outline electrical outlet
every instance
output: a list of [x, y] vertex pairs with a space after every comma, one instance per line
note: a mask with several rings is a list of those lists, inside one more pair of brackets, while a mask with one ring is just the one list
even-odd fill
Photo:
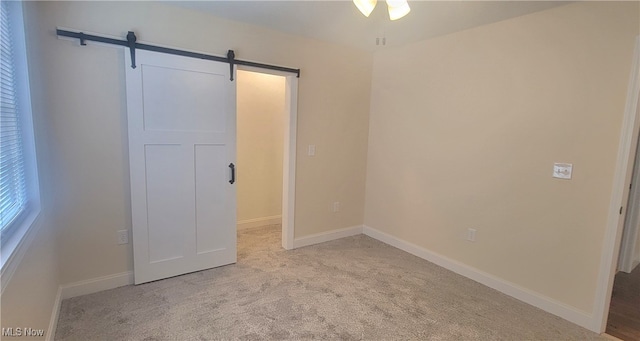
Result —
[[340, 210], [340, 202], [334, 202], [332, 206], [332, 210], [335, 214], [335, 212], [339, 212]]
[[118, 231], [117, 232], [118, 245], [124, 244], [128, 244], [129, 242], [129, 237], [128, 230], [120, 230]]
[[469, 228], [467, 231], [467, 238], [465, 238], [469, 241], [474, 242], [476, 241], [476, 234], [477, 230], [472, 228]]

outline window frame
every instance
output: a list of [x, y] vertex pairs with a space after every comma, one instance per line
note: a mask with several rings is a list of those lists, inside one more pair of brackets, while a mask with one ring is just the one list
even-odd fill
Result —
[[36, 156], [35, 139], [33, 123], [27, 54], [23, 6], [23, 1], [7, 1], [9, 20], [11, 21], [14, 67], [14, 76], [17, 101], [20, 111], [19, 116], [21, 127], [24, 168], [25, 181], [27, 201], [23, 210], [0, 234], [0, 275], [3, 279], [1, 291], [3, 292], [8, 281], [25, 251], [33, 236], [33, 226], [35, 226], [41, 210], [40, 195]]

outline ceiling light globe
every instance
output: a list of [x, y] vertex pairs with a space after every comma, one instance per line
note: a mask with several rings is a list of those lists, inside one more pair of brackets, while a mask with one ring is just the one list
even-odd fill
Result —
[[391, 20], [396, 20], [402, 18], [410, 12], [410, 8], [406, 0], [387, 0], [389, 16]]
[[377, 0], [353, 0], [353, 2], [360, 11], [361, 13], [367, 17], [369, 17], [369, 16], [375, 7], [377, 3]]

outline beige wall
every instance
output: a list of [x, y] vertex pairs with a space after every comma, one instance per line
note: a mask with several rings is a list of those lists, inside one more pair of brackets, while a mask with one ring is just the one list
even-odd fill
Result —
[[[363, 219], [364, 181], [372, 57], [366, 52], [272, 31], [154, 2], [43, 2], [28, 4], [38, 20], [38, 30], [34, 35], [34, 44], [41, 46], [43, 87], [47, 89], [48, 129], [56, 192], [55, 222], [59, 229], [57, 236], [60, 254], [60, 279], [64, 284], [132, 270], [132, 245], [116, 245], [116, 230], [131, 228], [127, 142], [124, 67], [124, 49], [94, 45], [80, 47], [76, 41], [59, 40], [53, 31], [57, 26], [123, 37], [128, 30], [134, 30], [141, 41], [224, 55], [228, 49], [235, 49], [237, 58], [301, 68], [302, 75], [299, 81], [298, 120], [298, 145], [317, 144], [319, 152], [315, 158], [305, 157], [305, 148], [299, 147], [297, 157], [295, 237], [361, 224]], [[335, 199], [343, 201], [343, 208], [339, 215], [329, 212], [328, 204]]]
[[[611, 192], [635, 37], [639, 32], [638, 3], [587, 3], [574, 4], [456, 33], [407, 46], [378, 52], [374, 55], [366, 193], [365, 224], [369, 226], [588, 313], [592, 312]], [[573, 179], [569, 181], [551, 178], [553, 162], [568, 162], [574, 165]], [[477, 241], [473, 243], [465, 240], [467, 228], [477, 228]]]
[[280, 76], [239, 70], [237, 74], [237, 173], [238, 177], [237, 188], [237, 218], [239, 222], [282, 215], [282, 175], [284, 143], [285, 78]]
[[[48, 332], [50, 320], [59, 286], [58, 267], [55, 240], [55, 231], [52, 225], [47, 223], [47, 215], [42, 215], [33, 227], [37, 230], [37, 234], [21, 261], [1, 297], [0, 312], [0, 328], [25, 328], [42, 329]], [[44, 338], [32, 338], [20, 337], [20, 340], [41, 340]]]

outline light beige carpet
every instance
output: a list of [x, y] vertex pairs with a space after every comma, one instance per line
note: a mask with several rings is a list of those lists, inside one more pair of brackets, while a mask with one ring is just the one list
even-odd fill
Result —
[[601, 340], [600, 336], [409, 254], [362, 235], [289, 251], [281, 250], [279, 225], [245, 230], [239, 233], [239, 251], [237, 264], [195, 273], [137, 286], [128, 286], [63, 301], [55, 340], [328, 340]]

